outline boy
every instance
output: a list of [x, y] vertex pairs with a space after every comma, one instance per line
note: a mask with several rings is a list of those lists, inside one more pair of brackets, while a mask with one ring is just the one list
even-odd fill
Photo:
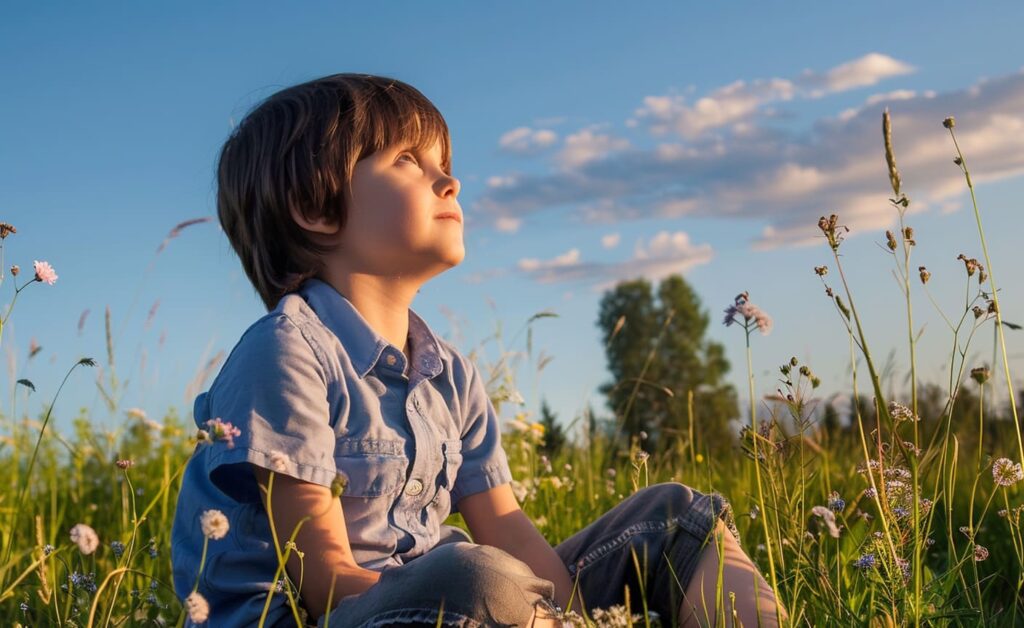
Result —
[[[465, 254], [458, 179], [452, 177], [449, 129], [437, 109], [418, 90], [395, 79], [339, 73], [274, 93], [247, 115], [224, 144], [218, 166], [218, 215], [224, 230], [269, 313], [243, 333], [209, 390], [195, 399], [194, 422], [213, 439], [199, 444], [185, 472], [172, 533], [174, 585], [181, 599], [196, 590], [208, 604], [210, 625], [272, 625], [296, 623], [277, 573], [276, 543], [281, 549], [300, 523], [286, 569], [310, 618], [336, 625], [436, 624], [443, 600], [443, 623], [459, 625], [556, 625], [544, 617], [567, 605], [575, 576], [588, 609], [619, 595], [629, 575], [598, 573], [612, 566], [623, 573], [637, 515], [659, 523], [654, 549], [676, 557], [682, 583], [706, 584], [699, 575], [718, 566], [714, 551], [701, 552], [702, 542], [731, 522], [724, 497], [704, 495], [681, 485], [661, 485], [641, 491], [556, 549], [549, 545], [516, 503], [496, 415], [477, 367], [432, 331], [410, 306], [422, 284], [461, 262]], [[463, 515], [474, 541], [442, 522], [456, 510]], [[226, 514], [228, 529], [212, 535], [203, 513]], [[738, 549], [734, 535], [725, 533], [725, 550]], [[657, 575], [665, 589], [663, 606], [669, 604], [668, 578]], [[623, 543], [598, 543], [613, 532]], [[734, 584], [752, 590], [753, 577]], [[339, 500], [330, 487], [345, 484]]]

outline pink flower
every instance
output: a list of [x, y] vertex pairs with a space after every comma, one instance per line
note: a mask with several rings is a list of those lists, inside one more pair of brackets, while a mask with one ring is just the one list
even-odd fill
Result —
[[34, 261], [35, 280], [37, 281], [44, 282], [50, 285], [54, 284], [58, 277], [53, 268], [47, 261]]
[[726, 327], [739, 322], [737, 315], [742, 316], [744, 320], [744, 327], [751, 321], [755, 323], [757, 327], [762, 334], [767, 335], [771, 329], [772, 325], [772, 318], [757, 306], [749, 301], [749, 295], [746, 291], [736, 296], [734, 304], [729, 306], [725, 311], [724, 323]]
[[206, 423], [209, 428], [209, 437], [214, 441], [224, 441], [229, 449], [234, 447], [233, 438], [241, 435], [241, 431], [231, 423], [223, 421], [219, 418], [207, 420]]

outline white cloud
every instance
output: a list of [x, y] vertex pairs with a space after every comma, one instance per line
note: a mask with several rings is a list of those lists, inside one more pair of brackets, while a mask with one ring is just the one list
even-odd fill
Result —
[[675, 232], [661, 231], [646, 243], [638, 241], [632, 259], [619, 262], [584, 263], [580, 259], [579, 249], [574, 249], [547, 261], [530, 258], [520, 260], [517, 268], [539, 283], [556, 283], [575, 282], [588, 283], [593, 291], [601, 292], [622, 281], [643, 277], [655, 282], [672, 274], [683, 274], [692, 268], [709, 262], [714, 257], [710, 244], [693, 245], [687, 233], [679, 231]]
[[870, 53], [859, 58], [832, 68], [819, 80], [813, 73], [805, 74], [804, 78], [810, 83], [820, 83], [821, 87], [813, 92], [813, 95], [822, 95], [833, 92], [845, 91], [854, 88], [873, 85], [884, 79], [911, 73], [916, 69], [912, 66], [881, 53]]
[[616, 233], [611, 233], [606, 235], [601, 238], [601, 243], [604, 248], [607, 249], [615, 248], [619, 243], [620, 241], [620, 234]]
[[555, 144], [559, 138], [555, 132], [545, 129], [534, 129], [527, 127], [519, 127], [503, 134], [499, 139], [499, 147], [506, 152], [520, 154], [534, 154]]
[[516, 233], [521, 226], [522, 220], [518, 218], [503, 216], [499, 216], [495, 222], [495, 228], [499, 231], [509, 233]]
[[[791, 131], [760, 127], [753, 118], [744, 122], [751, 125], [742, 138], [706, 133], [690, 141], [605, 153], [600, 160], [583, 160], [573, 168], [519, 176], [514, 183], [488, 190], [475, 204], [479, 213], [522, 217], [536, 211], [568, 210], [570, 219], [584, 223], [613, 225], [624, 221], [692, 217], [727, 220], [746, 219], [765, 229], [751, 244], [758, 250], [820, 243], [817, 217], [834, 212], [854, 231], [849, 236], [890, 227], [895, 215], [886, 198], [891, 197], [881, 135], [881, 112], [887, 105], [892, 113], [896, 159], [913, 211], [952, 211], [966, 192], [962, 174], [953, 164], [954, 147], [941, 121], [950, 114], [957, 116], [957, 136], [976, 182], [994, 181], [1024, 174], [1024, 70], [1010, 75], [983, 80], [966, 88], [938, 93], [895, 90], [851, 110], [837, 117], [821, 118], [808, 128]], [[910, 67], [877, 59], [831, 74], [832, 87], [860, 84]], [[648, 106], [653, 111], [668, 112], [664, 122], [673, 121], [672, 98]]]
[[548, 261], [544, 261], [533, 258], [524, 258], [519, 261], [518, 266], [521, 270], [532, 271], [572, 266], [578, 264], [580, 253], [578, 249], [574, 248], [567, 252]]
[[916, 96], [916, 92], [912, 90], [895, 90], [890, 92], [871, 95], [865, 101], [866, 105], [871, 106], [883, 102], [912, 99]]
[[594, 133], [592, 129], [586, 129], [568, 136], [562, 149], [556, 157], [556, 161], [564, 169], [570, 169], [579, 167], [591, 161], [602, 159], [614, 151], [624, 150], [630, 146], [629, 141], [623, 138], [617, 138], [607, 134]]

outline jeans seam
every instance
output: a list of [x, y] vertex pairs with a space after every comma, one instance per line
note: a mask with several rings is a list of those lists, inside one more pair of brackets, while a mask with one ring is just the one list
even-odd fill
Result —
[[[670, 523], [679, 523], [674, 519], [667, 521], [643, 521], [637, 522], [627, 527], [614, 537], [597, 545], [574, 564], [568, 566], [570, 576], [574, 578], [578, 572], [581, 572], [592, 565], [605, 556], [610, 554], [636, 536], [654, 532], [670, 532]], [[672, 528], [677, 527], [672, 524]]]

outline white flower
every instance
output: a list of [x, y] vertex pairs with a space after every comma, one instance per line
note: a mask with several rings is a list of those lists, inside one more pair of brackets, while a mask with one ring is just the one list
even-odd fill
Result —
[[185, 606], [191, 620], [196, 623], [202, 623], [206, 622], [209, 614], [209, 605], [204, 596], [196, 590], [188, 595], [185, 601]]
[[1007, 458], [999, 458], [993, 463], [992, 472], [995, 483], [1000, 486], [1011, 486], [1024, 478], [1024, 472], [1020, 463], [1015, 463]]
[[812, 514], [819, 516], [823, 519], [830, 534], [833, 538], [839, 538], [840, 532], [835, 521], [835, 516], [832, 510], [825, 506], [818, 505], [813, 507], [811, 510]]
[[86, 524], [78, 523], [70, 529], [70, 537], [73, 542], [77, 544], [81, 552], [86, 555], [92, 554], [97, 549], [99, 542], [98, 536], [93, 528]]
[[289, 457], [284, 453], [278, 450], [274, 450], [270, 452], [270, 461], [274, 471], [279, 472], [284, 472], [287, 470], [289, 463]]
[[227, 518], [220, 510], [213, 509], [204, 511], [201, 517], [201, 525], [204, 536], [214, 540], [218, 540], [224, 537], [228, 533], [229, 527], [229, 523]]

